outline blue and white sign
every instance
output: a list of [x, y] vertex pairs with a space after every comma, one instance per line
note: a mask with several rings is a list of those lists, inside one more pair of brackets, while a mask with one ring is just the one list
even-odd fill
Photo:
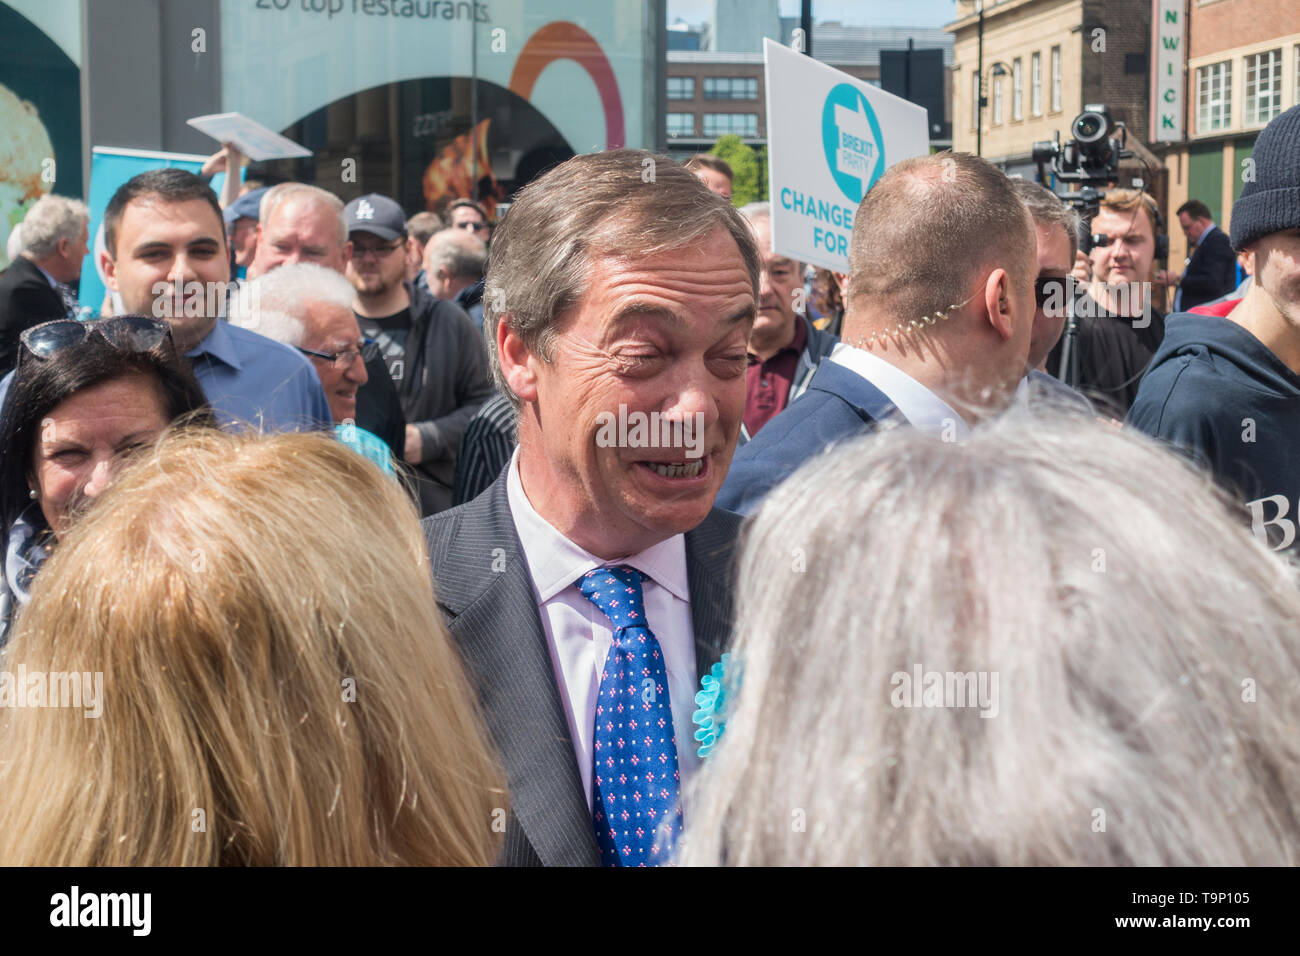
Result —
[[839, 272], [847, 272], [849, 242], [857, 206], [888, 167], [900, 160], [929, 153], [927, 110], [765, 38], [767, 127], [773, 252]]

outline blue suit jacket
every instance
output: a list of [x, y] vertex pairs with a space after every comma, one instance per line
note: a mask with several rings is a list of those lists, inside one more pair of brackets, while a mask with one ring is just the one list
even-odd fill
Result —
[[824, 452], [835, 443], [866, 434], [897, 411], [885, 394], [858, 374], [828, 359], [820, 364], [803, 395], [767, 423], [757, 435], [737, 451], [724, 484], [715, 503], [716, 507], [747, 515], [753, 513], [769, 491], [809, 460]]

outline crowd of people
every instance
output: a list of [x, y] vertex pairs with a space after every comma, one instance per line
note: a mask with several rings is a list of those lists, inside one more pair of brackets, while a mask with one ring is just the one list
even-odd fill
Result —
[[[945, 153], [895, 163], [856, 210], [847, 273], [817, 272], [772, 248], [770, 207], [730, 203], [730, 169], [714, 156], [678, 162], [633, 149], [575, 156], [523, 186], [497, 224], [471, 199], [409, 216], [387, 195], [342, 198], [308, 183], [230, 185], [219, 199], [202, 176], [170, 168], [136, 175], [108, 203], [102, 268], [110, 295], [99, 318], [80, 318], [68, 289], [86, 252], [88, 210], [75, 200], [47, 196], [27, 213], [20, 256], [0, 281], [0, 512], [5, 539], [0, 629], [0, 865], [991, 865], [1279, 865], [1300, 861], [1300, 666], [1295, 403], [1300, 392], [1300, 106], [1264, 129], [1227, 237], [1195, 201], [1178, 212], [1197, 248], [1183, 273], [1156, 272], [1159, 207], [1138, 190], [1111, 189], [1088, 224], [1054, 194], [969, 154]], [[1178, 290], [1168, 315], [1152, 301], [1159, 287]], [[204, 170], [236, 167], [226, 150]]]

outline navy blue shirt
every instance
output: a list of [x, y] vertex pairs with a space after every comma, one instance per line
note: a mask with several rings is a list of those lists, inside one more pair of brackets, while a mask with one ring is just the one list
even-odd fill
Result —
[[1127, 419], [1127, 425], [1167, 443], [1212, 472], [1216, 479], [1241, 505], [1256, 537], [1274, 550], [1300, 551], [1297, 512], [1300, 489], [1300, 442], [1295, 425], [1300, 419], [1300, 378], [1249, 331], [1226, 318], [1194, 314], [1176, 314], [1167, 320], [1164, 341], [1152, 360]]

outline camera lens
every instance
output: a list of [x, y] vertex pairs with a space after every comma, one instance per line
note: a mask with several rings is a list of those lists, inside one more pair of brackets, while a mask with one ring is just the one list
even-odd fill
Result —
[[1073, 124], [1073, 135], [1079, 141], [1085, 144], [1094, 142], [1104, 137], [1108, 125], [1105, 118], [1097, 112], [1085, 111], [1076, 118]]

